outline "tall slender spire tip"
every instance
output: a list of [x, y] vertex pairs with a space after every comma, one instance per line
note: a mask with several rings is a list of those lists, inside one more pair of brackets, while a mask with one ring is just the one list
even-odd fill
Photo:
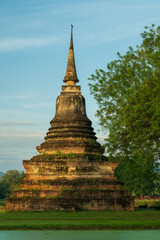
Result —
[[71, 23], [71, 34], [70, 45], [70, 49], [73, 49], [73, 25]]
[[77, 77], [75, 62], [74, 55], [73, 40], [73, 26], [71, 23], [71, 32], [70, 45], [69, 49], [68, 60], [66, 72], [65, 76], [63, 81], [69, 86], [75, 86], [76, 82], [80, 82], [79, 81]]

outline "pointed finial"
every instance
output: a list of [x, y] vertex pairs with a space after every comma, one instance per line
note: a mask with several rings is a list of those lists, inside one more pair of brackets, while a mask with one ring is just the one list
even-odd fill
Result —
[[75, 83], [79, 81], [77, 77], [75, 62], [74, 57], [73, 41], [73, 26], [71, 23], [71, 33], [70, 46], [69, 50], [68, 61], [67, 65], [66, 74], [63, 81], [69, 86], [75, 86]]
[[73, 25], [71, 23], [71, 36], [70, 45], [70, 49], [73, 49]]

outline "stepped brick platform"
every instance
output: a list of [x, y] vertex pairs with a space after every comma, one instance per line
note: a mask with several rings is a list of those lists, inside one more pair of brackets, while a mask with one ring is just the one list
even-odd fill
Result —
[[80, 209], [91, 210], [134, 210], [133, 200], [128, 191], [122, 189], [120, 182], [114, 176], [114, 172], [117, 166], [117, 162], [109, 162], [106, 156], [103, 155], [104, 150], [98, 142], [92, 127], [92, 123], [88, 118], [86, 114], [84, 97], [81, 95], [80, 86], [75, 86], [78, 81], [74, 58], [72, 30], [71, 31], [71, 39], [66, 74], [64, 80], [67, 86], [62, 86], [62, 91], [56, 102], [56, 115], [50, 123], [51, 125], [43, 143], [37, 147], [39, 154], [28, 161], [23, 161], [23, 165], [26, 170], [26, 177], [22, 180], [20, 189], [13, 192], [11, 198], [7, 199], [6, 207], [8, 211], [39, 211], [62, 210], [76, 210]]

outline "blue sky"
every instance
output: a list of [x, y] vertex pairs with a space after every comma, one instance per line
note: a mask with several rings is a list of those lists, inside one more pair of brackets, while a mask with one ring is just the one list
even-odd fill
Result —
[[14, 169], [23, 170], [22, 160], [29, 160], [33, 155], [37, 155], [36, 146], [42, 143], [49, 126], [50, 120], [54, 117], [55, 111], [55, 102], [57, 97], [60, 93], [66, 68], [70, 36], [70, 25], [74, 24], [74, 43], [77, 72], [81, 87], [82, 93], [86, 100], [87, 114], [92, 121], [100, 142], [105, 137], [105, 133], [97, 132], [98, 126], [98, 121], [94, 116], [97, 106], [89, 91], [88, 82], [88, 78], [97, 68], [101, 68], [105, 69], [107, 63], [115, 59], [118, 50], [122, 54], [126, 52], [129, 46], [135, 46], [141, 42], [140, 32], [143, 32], [145, 25], [150, 26], [154, 23], [158, 27], [160, 20], [160, 0], [154, 0], [79, 0], [15, 0], [1, 0], [0, 3], [0, 171], [4, 172], [10, 169]]

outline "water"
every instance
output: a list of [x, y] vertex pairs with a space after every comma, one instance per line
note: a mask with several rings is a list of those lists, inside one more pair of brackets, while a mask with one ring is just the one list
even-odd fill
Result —
[[106, 240], [104, 239], [111, 240], [159, 240], [160, 238], [160, 230], [154, 230], [132, 231], [128, 231], [124, 230], [120, 231], [116, 230], [117, 231], [54, 231], [50, 230], [52, 231], [0, 231], [0, 240]]

